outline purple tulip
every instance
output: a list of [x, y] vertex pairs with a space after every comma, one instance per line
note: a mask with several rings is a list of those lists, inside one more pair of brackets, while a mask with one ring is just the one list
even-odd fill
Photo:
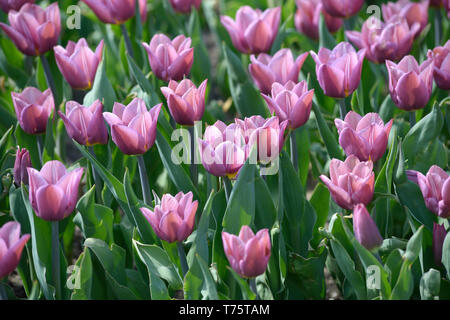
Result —
[[334, 17], [328, 14], [323, 8], [321, 0], [296, 0], [297, 10], [295, 16], [295, 24], [296, 28], [299, 32], [303, 33], [310, 38], [316, 40], [319, 38], [319, 24], [321, 12], [324, 16], [325, 20], [329, 32], [334, 33], [338, 31], [341, 27], [343, 23], [342, 19]]
[[305, 124], [309, 118], [312, 105], [312, 101], [314, 94], [314, 89], [308, 90], [306, 81], [302, 81], [297, 84], [289, 80], [284, 86], [277, 82], [273, 84], [272, 89], [271, 97], [263, 94], [262, 95], [266, 101], [271, 113], [275, 113], [281, 122], [288, 120], [289, 129], [293, 130]]
[[415, 170], [406, 170], [407, 179], [412, 182], [416, 184], [418, 184], [418, 179], [417, 175], [419, 172]]
[[198, 206], [198, 201], [193, 201], [193, 195], [191, 191], [186, 194], [180, 192], [174, 197], [169, 194], [162, 195], [161, 204], [154, 207], [154, 211], [144, 207], [140, 209], [143, 214], [148, 221], [159, 238], [167, 242], [184, 241], [193, 231], [195, 220], [195, 216]]
[[15, 270], [19, 263], [23, 249], [25, 245], [30, 238], [30, 234], [26, 234], [20, 237], [21, 227], [19, 223], [14, 221], [12, 221], [4, 224], [0, 229], [0, 280]]
[[386, 4], [382, 4], [383, 17], [386, 22], [398, 16], [405, 18], [410, 28], [416, 23], [420, 23], [420, 27], [416, 34], [416, 38], [428, 24], [428, 14], [429, 0], [424, 0], [419, 3], [406, 0], [400, 0], [396, 2], [389, 2]]
[[16, 153], [16, 157], [14, 165], [14, 173], [13, 171], [15, 185], [19, 187], [20, 187], [21, 183], [28, 185], [28, 177], [27, 168], [32, 166], [30, 155], [28, 150], [24, 148], [22, 149], [18, 148]]
[[367, 59], [375, 63], [383, 63], [387, 60], [397, 61], [399, 60], [409, 53], [412, 47], [414, 38], [417, 32], [420, 28], [420, 24], [416, 23], [410, 28], [406, 19], [397, 18], [385, 23], [376, 18], [370, 17], [363, 25], [361, 32], [351, 31], [346, 31], [346, 35], [351, 42], [361, 49], [365, 48], [367, 50], [366, 55]]
[[446, 9], [448, 18], [450, 19], [450, 0], [443, 0], [444, 8]]
[[280, 49], [272, 58], [270, 55], [263, 53], [259, 54], [257, 58], [253, 55], [251, 57], [251, 63], [249, 66], [249, 71], [255, 83], [263, 94], [269, 94], [272, 88], [273, 83], [277, 82], [283, 85], [290, 81], [297, 83], [298, 81], [300, 70], [309, 53], [304, 53], [297, 57], [295, 62], [292, 53], [290, 49]]
[[124, 154], [131, 155], [138, 155], [143, 154], [149, 150], [154, 144], [156, 137], [157, 122], [162, 104], [158, 104], [148, 111], [144, 101], [139, 98], [135, 98], [126, 106], [116, 102], [113, 107], [113, 113], [107, 112], [102, 113], [105, 119], [111, 127], [111, 133], [112, 139], [118, 147]]
[[[136, 7], [135, 0], [82, 0], [85, 4], [89, 6], [90, 8], [103, 23], [112, 24], [121, 24], [125, 22], [135, 16], [135, 11]], [[146, 21], [147, 15], [147, 0], [139, 0], [139, 6], [141, 18], [142, 21]]]
[[33, 3], [36, 1], [34, 0], [0, 0], [0, 9], [7, 13], [11, 10], [17, 11], [26, 3]]
[[185, 79], [178, 83], [172, 80], [169, 82], [168, 87], [162, 87], [161, 90], [167, 100], [169, 110], [172, 116], [179, 125], [193, 126], [195, 121], [200, 121], [203, 115], [205, 108], [205, 95], [207, 83], [205, 79], [201, 84], [198, 89], [192, 81], [188, 79]]
[[40, 134], [46, 132], [47, 121], [54, 108], [54, 101], [52, 93], [50, 89], [48, 89], [42, 92], [33, 87], [26, 87], [21, 94], [13, 92], [11, 94], [17, 118], [22, 129], [29, 134]]
[[189, 74], [193, 63], [194, 55], [194, 50], [191, 46], [191, 38], [180, 35], [171, 40], [164, 34], [155, 34], [149, 44], [143, 43], [143, 45], [147, 51], [152, 72], [160, 79], [164, 81], [174, 80], [179, 81]]
[[434, 63], [432, 59], [428, 59], [419, 66], [419, 65], [413, 56], [407, 56], [402, 59], [398, 65], [391, 61], [386, 61], [386, 66], [389, 73], [389, 89], [392, 100], [399, 108], [408, 111], [417, 110], [425, 107], [430, 99], [432, 91]]
[[442, 7], [443, 5], [443, 0], [430, 0], [430, 6], [435, 7]]
[[271, 244], [268, 229], [263, 229], [259, 231], [255, 235], [249, 226], [242, 226], [238, 237], [223, 231], [222, 236], [224, 251], [233, 270], [241, 276], [247, 278], [252, 278], [262, 274], [265, 272], [271, 253]]
[[385, 153], [391, 128], [393, 123], [393, 118], [385, 125], [383, 121], [377, 113], [368, 113], [363, 117], [355, 112], [351, 111], [345, 116], [344, 122], [340, 119], [335, 119], [335, 124], [339, 134], [339, 142], [347, 155], [348, 156], [353, 154], [361, 161], [365, 161], [370, 160], [375, 162], [381, 158]]
[[245, 54], [255, 54], [269, 51], [277, 35], [279, 27], [281, 12], [281, 8], [279, 7], [268, 9], [263, 12], [258, 9], [253, 9], [249, 6], [242, 6], [237, 11], [235, 20], [227, 16], [221, 16], [221, 22], [227, 30], [236, 49]]
[[83, 145], [90, 146], [97, 144], [107, 144], [108, 140], [108, 132], [103, 117], [103, 104], [97, 99], [90, 107], [85, 107], [74, 101], [70, 101], [66, 103], [66, 114], [64, 114], [60, 111], [58, 111], [59, 116], [61, 117], [65, 125], [69, 137], [74, 140]]
[[102, 58], [103, 46], [103, 39], [96, 48], [95, 53], [89, 48], [85, 38], [81, 38], [77, 43], [70, 41], [65, 49], [61, 46], [54, 47], [55, 57], [58, 66], [65, 79], [73, 89], [84, 90], [89, 90], [93, 84], [98, 66]]
[[369, 250], [372, 250], [382, 245], [383, 239], [381, 235], [377, 226], [364, 205], [365, 204], [358, 204], [354, 207], [353, 214], [353, 226], [354, 234], [359, 243]]
[[357, 52], [348, 42], [341, 42], [331, 51], [326, 48], [321, 48], [318, 54], [310, 50], [311, 54], [316, 63], [316, 73], [320, 85], [326, 95], [335, 98], [344, 98], [350, 96], [358, 87], [361, 79], [362, 65], [366, 52], [365, 48]]
[[244, 164], [246, 160], [245, 144], [242, 130], [235, 123], [228, 126], [219, 120], [213, 125], [206, 128], [204, 135], [203, 140], [199, 139], [201, 146], [200, 151], [202, 163], [206, 171], [215, 176], [226, 176], [231, 179], [235, 179], [239, 171]]
[[25, 54], [31, 56], [38, 56], [43, 54], [50, 50], [57, 44], [61, 29], [60, 13], [58, 3], [54, 2], [44, 10], [38, 5], [27, 3], [23, 5], [19, 11], [10, 11], [8, 14], [8, 19], [11, 26], [1, 23], [0, 26], [3, 30], [11, 39], [19, 50]]
[[450, 90], [450, 40], [442, 47], [436, 47], [433, 51], [429, 50], [428, 57], [434, 61], [434, 79], [438, 87], [444, 90]]
[[329, 166], [331, 180], [324, 175], [319, 176], [323, 182], [328, 188], [334, 201], [341, 207], [348, 210], [353, 210], [354, 206], [360, 203], [366, 205], [370, 203], [373, 197], [374, 189], [374, 178], [373, 165], [372, 161], [362, 162], [354, 155], [351, 155], [343, 162], [337, 159], [332, 159]]
[[66, 171], [65, 165], [58, 160], [46, 162], [40, 171], [33, 168], [28, 167], [29, 183], [29, 200], [38, 217], [48, 221], [59, 221], [65, 218], [71, 214], [75, 208], [78, 198], [78, 190], [80, 182], [84, 169], [78, 168], [70, 172]]
[[364, 0], [321, 0], [325, 11], [329, 14], [334, 17], [344, 18], [348, 18], [358, 13], [364, 4]]
[[417, 180], [427, 207], [430, 211], [442, 218], [450, 218], [450, 177], [444, 170], [434, 164], [429, 170], [425, 176], [421, 173], [417, 171]]
[[186, 14], [186, 13], [190, 13], [193, 6], [197, 11], [200, 8], [202, 0], [170, 0], [172, 7], [176, 12]]
[[447, 233], [444, 225], [440, 225], [436, 223], [433, 223], [433, 240], [432, 244], [433, 248], [434, 258], [436, 265], [441, 265], [442, 263], [442, 254], [443, 246]]

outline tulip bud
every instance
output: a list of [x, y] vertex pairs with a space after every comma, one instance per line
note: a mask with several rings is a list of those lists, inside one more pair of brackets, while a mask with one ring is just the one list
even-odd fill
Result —
[[37, 89], [33, 87], [26, 87], [21, 94], [13, 92], [11, 94], [17, 118], [22, 129], [29, 134], [40, 134], [46, 132], [46, 128], [49, 116], [54, 109], [54, 101], [52, 93], [50, 89], [41, 92]]
[[237, 11], [235, 20], [227, 16], [221, 16], [221, 22], [227, 30], [236, 49], [245, 54], [255, 54], [269, 51], [278, 33], [281, 11], [280, 7], [265, 10], [264, 12], [258, 9], [253, 9], [249, 6], [242, 6]]
[[271, 253], [271, 244], [268, 229], [262, 229], [255, 235], [249, 226], [242, 226], [238, 237], [234, 235], [222, 231], [222, 238], [224, 251], [231, 266], [236, 273], [243, 277], [252, 278], [262, 274], [265, 272]]
[[155, 34], [149, 44], [143, 43], [143, 45], [147, 52], [151, 68], [156, 77], [164, 81], [174, 80], [179, 81], [189, 74], [193, 63], [194, 55], [194, 50], [191, 46], [191, 38], [180, 35], [171, 40], [164, 34]]
[[26, 3], [33, 3], [36, 1], [34, 0], [0, 0], [0, 9], [7, 13], [11, 10], [13, 10], [17, 11]]
[[70, 172], [66, 171], [65, 166], [58, 160], [46, 162], [40, 171], [30, 167], [27, 168], [29, 177], [29, 199], [32, 206], [35, 211], [37, 216], [47, 221], [59, 221], [65, 218], [71, 214], [75, 208], [78, 198], [78, 190], [80, 182], [84, 169], [80, 168], [74, 170]]
[[192, 7], [195, 7], [195, 9], [199, 10], [202, 0], [170, 0], [172, 7], [176, 12], [186, 14], [191, 12]]
[[[386, 61], [386, 66], [389, 73], [389, 89], [392, 100], [399, 108], [408, 111], [417, 110], [425, 107], [430, 99], [432, 91], [434, 65], [433, 60], [429, 59], [427, 60], [419, 66], [417, 62], [413, 56], [407, 56], [402, 59], [398, 65], [391, 61]], [[414, 87], [414, 91], [410, 89]]]
[[420, 27], [416, 34], [416, 38], [427, 25], [428, 23], [428, 14], [429, 0], [424, 0], [419, 3], [406, 0], [400, 0], [396, 2], [389, 2], [386, 4], [382, 4], [382, 11], [384, 20], [388, 21], [399, 16], [402, 18], [405, 18], [410, 28], [416, 23], [420, 23]]
[[27, 3], [23, 5], [19, 11], [11, 11], [7, 14], [10, 26], [0, 22], [0, 27], [11, 39], [19, 50], [25, 54], [31, 56], [38, 56], [43, 54], [50, 50], [57, 44], [61, 29], [60, 13], [58, 3], [54, 2], [44, 10], [38, 5]]
[[161, 90], [167, 100], [169, 110], [172, 116], [178, 124], [182, 125], [193, 126], [195, 121], [200, 121], [203, 115], [205, 108], [205, 96], [207, 80], [203, 81], [198, 89], [192, 81], [188, 79], [185, 79], [178, 83], [172, 80], [169, 83], [168, 87], [162, 87]]
[[436, 47], [433, 51], [429, 50], [428, 53], [428, 58], [433, 60], [434, 64], [434, 79], [437, 86], [441, 89], [446, 90], [450, 90], [450, 40], [446, 42], [445, 46], [441, 47]]
[[195, 216], [198, 206], [198, 201], [192, 201], [193, 197], [192, 191], [185, 194], [180, 192], [174, 197], [169, 194], [163, 195], [160, 205], [156, 205], [153, 211], [144, 207], [140, 209], [142, 213], [148, 221], [159, 238], [167, 242], [184, 241], [193, 231], [195, 220]]
[[436, 223], [433, 223], [433, 244], [432, 242], [433, 248], [434, 258], [436, 265], [441, 265], [442, 263], [442, 254], [443, 246], [447, 233], [444, 225], [440, 225]]
[[28, 177], [27, 168], [32, 166], [30, 155], [28, 150], [24, 148], [22, 149], [18, 148], [16, 153], [16, 157], [14, 165], [14, 181], [16, 185], [16, 186], [20, 187], [22, 182], [26, 185], [28, 185]]
[[263, 94], [269, 94], [272, 88], [273, 83], [277, 82], [283, 85], [290, 81], [297, 83], [298, 81], [300, 70], [309, 53], [304, 53], [297, 57], [295, 62], [292, 53], [290, 49], [280, 49], [272, 58], [270, 55], [263, 53], [259, 54], [257, 59], [253, 54], [250, 58], [252, 63], [249, 66], [249, 71], [255, 83]]
[[325, 11], [329, 14], [334, 17], [344, 18], [348, 18], [358, 13], [364, 3], [364, 0], [321, 0]]
[[360, 203], [366, 205], [370, 203], [373, 197], [374, 189], [374, 178], [373, 165], [372, 161], [360, 162], [356, 156], [350, 154], [344, 162], [337, 159], [332, 159], [329, 166], [331, 180], [323, 174], [319, 177], [328, 188], [334, 201], [341, 207], [349, 210], [353, 210], [354, 206]]
[[102, 113], [104, 117], [111, 127], [111, 133], [112, 139], [120, 150], [125, 154], [130, 155], [138, 155], [146, 153], [154, 144], [156, 137], [157, 120], [161, 109], [162, 104], [158, 104], [148, 111], [144, 101], [139, 98], [135, 98], [127, 107], [116, 102], [113, 107], [113, 113], [107, 112]]
[[434, 164], [429, 170], [425, 176], [421, 173], [417, 171], [417, 180], [427, 207], [430, 211], [442, 218], [450, 218], [450, 176], [446, 172]]
[[362, 204], [358, 204], [354, 207], [353, 214], [353, 224], [354, 234], [359, 243], [369, 250], [372, 250], [382, 245], [383, 239], [380, 234], [379, 230], [377, 226], [364, 205]]
[[25, 245], [30, 238], [29, 234], [24, 235], [20, 238], [21, 227], [19, 223], [14, 221], [12, 221], [4, 224], [0, 229], [0, 280], [12, 272], [19, 264], [22, 252]]
[[[106, 0], [82, 0], [96, 15], [103, 23], [112, 24], [121, 24], [125, 22], [135, 16], [136, 4], [136, 0], [122, 0], [118, 1]], [[139, 0], [139, 5], [141, 20], [145, 21], [147, 17], [147, 0]]]
[[326, 48], [321, 48], [318, 54], [310, 50], [311, 54], [316, 63], [316, 73], [320, 85], [326, 95], [335, 98], [345, 98], [352, 94], [358, 87], [361, 79], [362, 65], [367, 50], [363, 49], [358, 52], [347, 42], [341, 42], [331, 51]]

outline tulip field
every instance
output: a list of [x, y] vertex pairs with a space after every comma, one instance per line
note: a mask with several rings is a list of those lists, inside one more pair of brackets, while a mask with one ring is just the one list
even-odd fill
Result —
[[450, 300], [450, 0], [59, 0], [0, 0], [0, 300]]

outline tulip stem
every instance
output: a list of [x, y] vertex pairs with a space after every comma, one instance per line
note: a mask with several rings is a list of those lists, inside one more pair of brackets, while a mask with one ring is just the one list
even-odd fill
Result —
[[147, 206], [152, 204], [152, 197], [150, 188], [149, 183], [147, 172], [143, 155], [139, 155], [137, 158], [138, 160], [138, 164], [140, 177], [143, 196], [144, 202]]
[[59, 221], [51, 221], [52, 235], [52, 268], [53, 282], [55, 289], [55, 294], [56, 300], [61, 300], [61, 293], [60, 272], [60, 268], [59, 235]]
[[[91, 165], [92, 173], [94, 180], [95, 188], [97, 199], [97, 201], [101, 202], [102, 198], [101, 195], [101, 191], [102, 187], [101, 184], [101, 180], [100, 180], [97, 172], [92, 162]], [[88, 149], [94, 158], [96, 158], [95, 152], [93, 147], [91, 145]]]
[[130, 37], [124, 24], [121, 24], [120, 26], [125, 42], [125, 44], [127, 52], [130, 56], [130, 57], [134, 59], [134, 53]]
[[189, 268], [188, 267], [186, 256], [182, 242], [177, 242], [178, 255], [179, 255], [180, 262], [183, 275], [183, 278], [187, 273]]
[[229, 200], [231, 195], [232, 187], [231, 182], [228, 177], [224, 176], [223, 179], [223, 181], [225, 192], [227, 203]]
[[409, 118], [410, 126], [411, 128], [414, 127], [415, 123], [416, 125], [416, 116], [415, 111], [411, 111], [410, 113], [409, 111]]
[[37, 135], [37, 145], [39, 157], [42, 166], [44, 164], [43, 161], [43, 149], [44, 145], [43, 142], [42, 135]]
[[343, 121], [345, 117], [347, 112], [346, 109], [345, 99], [339, 99], [340, 115], [340, 117]]
[[297, 141], [296, 137], [295, 130], [292, 130], [290, 134], [290, 146], [291, 156], [291, 160], [296, 172], [298, 172], [298, 156]]
[[435, 45], [436, 47], [440, 46], [441, 42], [442, 34], [442, 21], [441, 8], [436, 8], [435, 13], [435, 21], [434, 25], [435, 31]]
[[198, 169], [195, 160], [195, 127], [193, 126], [188, 127], [188, 128], [190, 135], [190, 150], [191, 150], [190, 154], [191, 158], [190, 171], [192, 181], [195, 187], [197, 187], [198, 181]]
[[8, 300], [8, 296], [6, 290], [5, 291], [6, 282], [7, 282], [5, 279], [4, 284], [2, 280], [0, 283], [0, 301], [3, 300]]
[[55, 115], [58, 109], [58, 103], [56, 100], [56, 88], [54, 79], [51, 72], [50, 66], [46, 57], [43, 54], [39, 56], [43, 67], [46, 80], [48, 86], [51, 90], [53, 95], [53, 97], [55, 100]]
[[256, 297], [256, 300], [259, 300], [259, 296], [257, 291], [256, 282], [256, 278], [250, 278], [249, 281], [250, 286], [251, 290], [255, 293]]

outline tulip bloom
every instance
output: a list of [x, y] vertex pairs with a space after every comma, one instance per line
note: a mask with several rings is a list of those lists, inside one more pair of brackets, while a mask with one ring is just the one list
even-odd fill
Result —
[[19, 223], [14, 221], [12, 221], [4, 224], [0, 229], [0, 280], [12, 272], [19, 264], [22, 252], [25, 245], [30, 238], [29, 234], [24, 235], [20, 238], [21, 227]]
[[445, 47], [436, 47], [433, 51], [429, 50], [428, 57], [434, 61], [434, 79], [438, 87], [444, 90], [450, 90], [450, 40], [446, 42]]
[[156, 205], [153, 211], [144, 207], [140, 209], [142, 213], [148, 221], [159, 238], [167, 242], [184, 241], [193, 231], [195, 220], [195, 216], [198, 206], [198, 201], [192, 201], [193, 197], [192, 191], [185, 194], [180, 192], [174, 197], [169, 194], [163, 195], [160, 205]]
[[279, 27], [281, 12], [281, 8], [279, 7], [268, 9], [263, 12], [258, 9], [253, 9], [249, 6], [241, 6], [236, 13], [236, 21], [227, 16], [221, 16], [221, 22], [228, 32], [231, 38], [233, 44], [237, 50], [245, 54], [255, 54], [269, 51], [277, 35]]
[[11, 10], [13, 10], [17, 11], [26, 3], [33, 3], [36, 1], [34, 0], [0, 0], [0, 9], [7, 13]]
[[444, 170], [434, 164], [425, 175], [417, 171], [417, 180], [427, 207], [430, 211], [442, 218], [450, 218], [450, 177]]
[[[112, 24], [121, 24], [125, 22], [135, 16], [135, 11], [136, 7], [135, 0], [82, 0], [85, 4], [89, 6], [90, 8], [103, 23]], [[147, 0], [139, 0], [139, 5], [141, 20], [145, 21], [147, 17]]]
[[33, 168], [28, 167], [29, 183], [29, 200], [38, 217], [48, 221], [59, 221], [65, 218], [71, 214], [75, 208], [78, 198], [78, 190], [80, 182], [84, 169], [78, 168], [70, 172], [66, 171], [65, 165], [58, 160], [46, 162], [40, 171]]
[[222, 238], [224, 251], [233, 270], [241, 276], [247, 278], [252, 278], [262, 274], [265, 272], [271, 253], [271, 244], [268, 229], [262, 229], [255, 235], [249, 226], [242, 226], [238, 237], [234, 235], [222, 231]]
[[271, 97], [263, 94], [262, 95], [266, 102], [271, 113], [275, 113], [281, 122], [288, 120], [289, 129], [293, 130], [305, 124], [309, 118], [312, 105], [312, 101], [314, 93], [314, 89], [308, 90], [306, 81], [302, 81], [297, 84], [289, 80], [284, 86], [276, 82], [273, 84], [272, 89]]
[[195, 121], [200, 121], [203, 115], [205, 108], [205, 96], [207, 80], [203, 81], [198, 89], [192, 81], [188, 79], [185, 79], [178, 83], [172, 80], [169, 83], [168, 87], [162, 87], [161, 90], [167, 100], [169, 110], [172, 116], [179, 125], [193, 126]]
[[412, 47], [414, 38], [417, 32], [420, 28], [420, 23], [415, 23], [410, 28], [406, 19], [397, 18], [385, 23], [376, 18], [370, 17], [363, 25], [361, 32], [351, 31], [346, 31], [346, 35], [351, 42], [361, 49], [365, 48], [367, 50], [366, 55], [367, 59], [375, 63], [383, 63], [387, 60], [397, 61], [399, 60], [409, 53]]
[[65, 50], [62, 46], [56, 46], [54, 49], [55, 57], [58, 67], [66, 80], [73, 89], [83, 90], [87, 90], [91, 88], [95, 78], [97, 68], [102, 58], [103, 46], [103, 40], [101, 40], [94, 53], [88, 46], [86, 39], [82, 38], [76, 43], [70, 40]]
[[66, 103], [65, 115], [60, 111], [58, 111], [59, 116], [61, 117], [65, 125], [69, 137], [74, 140], [83, 145], [90, 146], [97, 144], [107, 144], [108, 140], [108, 132], [103, 117], [103, 104], [97, 99], [90, 107], [85, 107], [74, 101], [70, 101]]
[[160, 79], [164, 81], [172, 80], [179, 81], [183, 79], [183, 77], [189, 74], [193, 63], [194, 55], [194, 50], [191, 46], [191, 38], [180, 35], [171, 40], [165, 34], [155, 34], [149, 44], [142, 43], [148, 54], [150, 65], [153, 73]]
[[23, 53], [30, 56], [38, 56], [43, 54], [50, 50], [57, 44], [61, 29], [60, 13], [58, 3], [56, 2], [49, 6], [44, 10], [38, 5], [27, 3], [23, 5], [19, 11], [9, 11], [8, 18], [10, 26], [0, 22], [0, 26], [3, 30], [11, 39], [19, 50]]
[[50, 89], [48, 89], [42, 92], [33, 87], [26, 87], [21, 94], [13, 92], [11, 94], [17, 118], [22, 129], [29, 134], [39, 134], [45, 132], [49, 116], [54, 109], [54, 101], [52, 93]]
[[354, 207], [353, 214], [353, 226], [354, 234], [359, 243], [369, 250], [372, 250], [382, 245], [383, 239], [381, 235], [377, 226], [364, 205], [365, 204], [358, 204]]
[[386, 66], [389, 73], [389, 89], [392, 100], [399, 108], [408, 111], [418, 110], [425, 107], [430, 99], [432, 91], [434, 65], [433, 60], [429, 59], [419, 65], [413, 56], [407, 56], [402, 59], [398, 65], [391, 61], [386, 61]]
[[349, 210], [353, 210], [354, 206], [360, 203], [365, 205], [369, 204], [373, 197], [374, 189], [374, 178], [373, 165], [372, 161], [362, 162], [354, 155], [351, 155], [343, 162], [337, 159], [332, 159], [329, 166], [331, 180], [323, 174], [319, 177], [328, 188], [334, 201], [341, 207]]
[[316, 73], [320, 85], [326, 95], [335, 98], [344, 98], [350, 96], [358, 87], [361, 79], [362, 65], [366, 52], [365, 48], [357, 52], [348, 42], [341, 42], [331, 51], [326, 48], [321, 48], [318, 54], [310, 50], [311, 54], [316, 63]]
[[127, 107], [117, 102], [113, 105], [113, 113], [107, 112], [102, 113], [104, 117], [111, 127], [111, 133], [112, 139], [118, 147], [124, 154], [131, 155], [138, 155], [143, 154], [149, 150], [154, 144], [156, 137], [157, 122], [162, 104], [158, 104], [148, 111], [144, 101], [139, 98], [135, 98]]
[[343, 20], [339, 18], [333, 17], [326, 12], [323, 8], [322, 2], [319, 0], [296, 0], [297, 8], [298, 8], [295, 15], [295, 24], [296, 28], [299, 32], [303, 33], [310, 38], [316, 40], [319, 38], [319, 24], [321, 12], [324, 16], [325, 20], [329, 32], [334, 33], [338, 31], [341, 27], [343, 23]]
[[358, 13], [364, 4], [364, 0], [322, 0], [323, 7], [325, 11], [329, 14], [334, 17], [344, 18], [348, 18]]
[[283, 85], [290, 81], [297, 83], [298, 81], [300, 70], [309, 53], [304, 53], [297, 57], [295, 62], [292, 53], [290, 49], [280, 49], [272, 58], [270, 55], [263, 53], [259, 54], [257, 58], [253, 55], [251, 57], [251, 63], [249, 66], [249, 71], [255, 83], [263, 94], [269, 94], [272, 88], [272, 83], [277, 82]]
[[14, 170], [13, 172], [15, 185], [19, 187], [23, 181], [24, 185], [28, 185], [28, 177], [27, 168], [32, 166], [30, 155], [28, 150], [24, 148], [22, 149], [18, 148], [16, 153], [16, 157], [14, 165]]
[[428, 14], [429, 0], [424, 0], [419, 3], [406, 0], [400, 0], [396, 2], [389, 2], [386, 4], [382, 4], [382, 11], [384, 20], [387, 21], [397, 16], [405, 18], [410, 28], [416, 23], [420, 23], [420, 27], [416, 34], [416, 38], [427, 25], [428, 23]]
[[244, 137], [241, 130], [235, 123], [228, 126], [219, 120], [213, 125], [206, 128], [203, 139], [198, 140], [201, 145], [200, 151], [202, 163], [206, 171], [215, 176], [226, 176], [231, 179], [233, 179], [237, 176], [238, 172], [245, 162], [246, 158]]
[[351, 111], [346, 115], [345, 120], [335, 119], [335, 124], [339, 134], [339, 142], [347, 155], [356, 155], [360, 161], [365, 161], [370, 160], [375, 162], [382, 157], [386, 150], [390, 131], [393, 123], [393, 118], [385, 125], [383, 121], [377, 113], [368, 113], [363, 117], [355, 112]]
[[433, 242], [432, 242], [434, 257], [435, 262], [438, 266], [442, 264], [442, 252], [443, 246], [447, 233], [444, 225], [440, 225], [436, 223], [433, 223]]
[[170, 0], [172, 7], [176, 12], [185, 14], [191, 12], [192, 7], [195, 7], [195, 9], [199, 10], [202, 0]]

